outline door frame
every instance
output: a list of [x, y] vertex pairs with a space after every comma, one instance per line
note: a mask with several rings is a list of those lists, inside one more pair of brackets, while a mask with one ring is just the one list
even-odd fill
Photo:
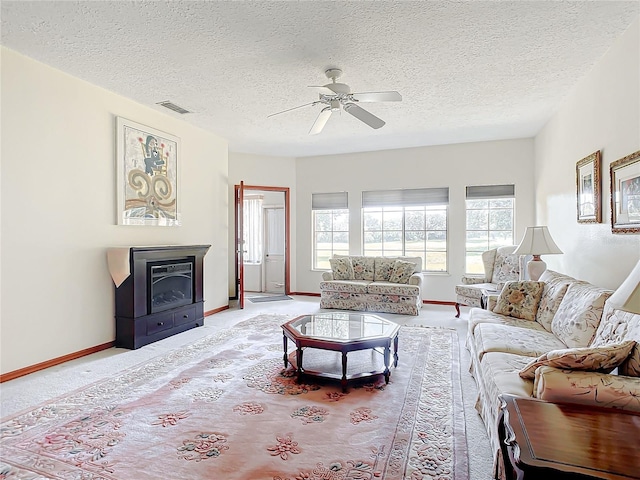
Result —
[[[290, 211], [290, 187], [280, 187], [253, 185], [247, 185], [242, 182], [234, 187], [234, 196], [235, 202], [234, 211], [236, 212], [235, 219], [235, 264], [236, 266], [234, 286], [235, 290], [235, 299], [243, 300], [244, 292], [241, 292], [239, 286], [242, 282], [242, 267], [239, 262], [240, 262], [241, 247], [239, 234], [242, 230], [239, 218], [242, 218], [236, 213], [242, 210], [242, 203], [244, 199], [244, 192], [249, 191], [261, 191], [280, 192], [284, 193], [285, 235], [284, 268], [284, 294], [288, 295], [290, 291], [290, 232], [291, 224], [290, 220], [291, 216]], [[242, 304], [240, 308], [245, 307]]]

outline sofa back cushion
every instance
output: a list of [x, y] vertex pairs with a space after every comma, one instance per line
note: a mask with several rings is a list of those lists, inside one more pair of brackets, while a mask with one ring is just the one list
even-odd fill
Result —
[[636, 344], [625, 362], [620, 365], [618, 372], [622, 375], [640, 377], [640, 314], [633, 313], [624, 311], [614, 307], [608, 300], [605, 305], [603, 316], [597, 331], [592, 346], [598, 346], [613, 343], [618, 343], [627, 340], [635, 340]]
[[354, 276], [356, 280], [361, 280], [374, 281], [374, 267], [375, 259], [374, 257], [356, 256], [352, 256], [351, 259], [354, 271]]
[[414, 273], [419, 273], [422, 269], [422, 257], [409, 257], [401, 256], [399, 257], [374, 257], [375, 261], [374, 268], [374, 281], [390, 281], [391, 276], [395, 267], [396, 260], [400, 260], [402, 261], [414, 263]]
[[491, 279], [491, 283], [504, 283], [510, 281], [516, 281], [520, 279], [520, 268], [519, 255], [513, 255], [513, 252], [518, 246], [504, 246], [497, 249]]
[[555, 335], [569, 347], [585, 347], [589, 345], [593, 338], [601, 320], [605, 302], [613, 292], [609, 290], [593, 286], [587, 282], [578, 281], [570, 284], [553, 318], [551, 325], [551, 331]]
[[333, 275], [334, 280], [355, 280], [353, 266], [350, 257], [340, 257], [338, 258], [332, 258], [329, 260]]
[[536, 321], [542, 325], [548, 331], [552, 330], [551, 324], [553, 319], [569, 285], [577, 280], [571, 277], [547, 269], [542, 275], [539, 280], [545, 284], [540, 303], [536, 315]]
[[522, 282], [516, 281], [512, 281], [506, 283], [501, 292], [492, 312], [526, 320], [534, 321], [544, 286], [543, 282], [526, 281]]

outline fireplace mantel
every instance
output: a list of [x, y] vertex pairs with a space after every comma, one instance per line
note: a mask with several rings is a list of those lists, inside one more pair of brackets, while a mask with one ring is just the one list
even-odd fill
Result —
[[[116, 309], [116, 347], [134, 349], [178, 333], [203, 325], [204, 315], [203, 282], [203, 259], [211, 245], [173, 245], [171, 246], [135, 246], [110, 248], [107, 253], [109, 269], [115, 285]], [[181, 278], [182, 282], [191, 282], [188, 289], [190, 300], [186, 305], [184, 298], [180, 300], [181, 304], [175, 308], [167, 307], [162, 311], [154, 311], [152, 299], [153, 288], [152, 284], [153, 268], [160, 270], [165, 265], [170, 272], [176, 264], [188, 265], [188, 280]]]

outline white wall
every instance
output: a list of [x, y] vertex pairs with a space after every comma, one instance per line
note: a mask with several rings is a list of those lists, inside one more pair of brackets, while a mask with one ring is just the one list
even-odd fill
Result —
[[533, 177], [533, 139], [528, 139], [511, 140], [416, 148], [329, 156], [297, 158], [297, 219], [296, 223], [298, 264], [296, 289], [301, 292], [319, 292], [321, 272], [312, 270], [312, 253], [311, 194], [347, 191], [350, 211], [350, 254], [361, 254], [361, 192], [366, 190], [433, 187], [450, 187], [448, 247], [449, 269], [447, 274], [425, 274], [424, 300], [455, 301], [454, 286], [459, 283], [465, 267], [465, 187], [469, 185], [516, 184], [516, 242], [520, 240], [526, 226], [532, 224], [534, 216]]
[[292, 291], [296, 291], [296, 268], [297, 242], [295, 224], [297, 207], [296, 190], [296, 168], [295, 159], [288, 157], [275, 157], [229, 152], [229, 196], [228, 200], [230, 205], [228, 244], [230, 254], [228, 261], [228, 292], [230, 298], [235, 295], [235, 257], [234, 253], [235, 245], [234, 236], [235, 232], [234, 205], [234, 186], [243, 181], [245, 185], [275, 187], [284, 187], [290, 189], [291, 228], [290, 249], [291, 270], [290, 285]]
[[[536, 183], [535, 187], [537, 223], [548, 226], [556, 242], [563, 251], [564, 255], [549, 255], [544, 258], [550, 268], [614, 290], [626, 277], [640, 257], [640, 235], [611, 234], [610, 183], [609, 167], [612, 162], [640, 149], [640, 21], [636, 20], [588, 75], [577, 85], [556, 114], [541, 131], [535, 140]], [[602, 198], [603, 220], [602, 224], [578, 224], [576, 220], [576, 162], [599, 149], [602, 153]]]
[[[1, 135], [2, 139], [1, 228], [2, 235], [1, 256], [1, 372], [8, 372], [112, 341], [115, 337], [114, 287], [106, 265], [106, 249], [111, 246], [187, 244], [212, 244], [205, 259], [205, 311], [228, 305], [226, 268], [218, 268], [227, 263], [228, 199], [227, 142], [219, 137], [188, 125], [176, 117], [136, 103], [27, 58], [3, 47], [1, 51]], [[179, 137], [181, 141], [179, 199], [183, 225], [177, 228], [116, 226], [115, 116], [121, 116]]]

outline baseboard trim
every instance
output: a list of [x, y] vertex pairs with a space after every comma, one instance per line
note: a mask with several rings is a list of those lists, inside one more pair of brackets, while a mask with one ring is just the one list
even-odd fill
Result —
[[206, 311], [204, 313], [204, 317], [207, 317], [225, 310], [227, 310], [230, 308], [229, 305], [227, 305], [212, 310]]
[[306, 292], [290, 292], [289, 295], [293, 295], [306, 296], [320, 297], [320, 294], [318, 293]]
[[0, 375], [0, 383], [15, 379], [29, 374], [79, 358], [104, 350], [114, 347], [116, 341], [114, 341], [88, 348], [43, 362], [6, 373]]

